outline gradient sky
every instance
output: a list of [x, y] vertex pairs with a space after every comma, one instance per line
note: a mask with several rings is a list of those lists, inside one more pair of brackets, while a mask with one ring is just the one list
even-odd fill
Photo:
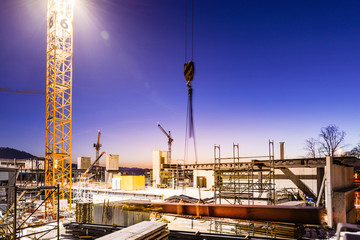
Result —
[[[240, 144], [240, 155], [247, 156], [267, 154], [269, 138], [275, 140], [275, 155], [279, 156], [279, 141], [285, 141], [285, 156], [290, 158], [304, 156], [304, 139], [317, 136], [321, 128], [330, 124], [336, 124], [347, 133], [346, 142], [348, 151], [360, 141], [360, 117], [358, 92], [360, 88], [360, 1], [304, 0], [299, 1], [255, 0], [194, 0], [194, 57], [196, 73], [193, 83], [195, 128], [200, 162], [213, 162], [213, 144], [221, 144], [223, 157], [232, 155], [232, 142]], [[121, 166], [152, 167], [152, 150], [167, 150], [167, 139], [157, 127], [157, 121], [166, 129], [172, 131], [173, 141], [173, 158], [182, 159], [184, 154], [187, 96], [187, 87], [183, 75], [184, 53], [184, 0], [75, 0], [73, 75], [73, 161], [79, 156], [90, 156], [94, 159], [95, 152], [92, 145], [96, 140], [98, 128], [102, 131], [102, 149], [108, 153], [119, 154]], [[45, 90], [46, 58], [46, 0], [0, 0], [0, 88]], [[16, 148], [39, 156], [44, 156], [45, 146], [45, 96], [28, 94], [0, 93], [0, 146]]]

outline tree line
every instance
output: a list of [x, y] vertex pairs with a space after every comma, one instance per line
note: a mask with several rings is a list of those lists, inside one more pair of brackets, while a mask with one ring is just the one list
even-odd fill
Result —
[[[329, 125], [329, 126], [321, 128], [318, 138], [309, 138], [305, 140], [305, 145], [304, 149], [305, 149], [307, 153], [307, 157], [311, 157], [314, 158], [319, 157], [340, 155], [343, 156], [349, 156], [360, 157], [360, 142], [354, 148], [349, 151], [342, 152], [344, 148], [348, 146], [344, 142], [346, 134], [345, 132], [341, 130], [338, 126], [334, 125]], [[335, 154], [338, 152], [340, 154]]]

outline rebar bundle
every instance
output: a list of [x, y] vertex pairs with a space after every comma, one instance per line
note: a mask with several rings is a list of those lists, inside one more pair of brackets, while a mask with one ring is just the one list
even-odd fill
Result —
[[93, 221], [93, 203], [89, 202], [78, 202], [80, 203], [76, 203], [76, 221], [82, 223], [92, 223]]

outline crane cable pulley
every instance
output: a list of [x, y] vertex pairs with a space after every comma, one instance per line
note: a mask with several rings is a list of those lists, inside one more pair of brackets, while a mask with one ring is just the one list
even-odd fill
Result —
[[187, 113], [188, 111], [188, 117], [187, 122], [188, 120], [187, 126], [189, 123], [189, 138], [195, 137], [194, 136], [194, 130], [193, 113], [192, 94], [193, 90], [191, 84], [192, 79], [193, 81], [194, 73], [194, 62], [192, 61], [190, 61], [184, 64], [184, 75], [187, 82], [188, 92], [188, 108]]

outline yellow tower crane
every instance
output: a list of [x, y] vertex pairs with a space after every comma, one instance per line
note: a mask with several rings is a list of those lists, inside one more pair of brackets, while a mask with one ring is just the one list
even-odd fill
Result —
[[168, 140], [168, 162], [171, 163], [171, 151], [172, 143], [174, 139], [171, 137], [171, 133], [170, 131], [166, 132], [164, 128], [161, 126], [159, 122], [158, 121], [158, 126], [165, 135], [167, 136]]
[[[72, 81], [73, 49], [73, 0], [48, 0], [47, 15], [47, 49], [46, 54], [47, 58], [46, 65], [46, 121], [45, 166], [45, 186], [52, 186], [59, 185], [60, 189], [60, 199], [68, 199], [71, 206], [72, 167], [71, 169], [72, 161]], [[46, 214], [54, 216], [57, 208], [56, 201], [56, 196], [49, 191], [46, 191], [45, 196], [46, 201], [45, 206]]]

